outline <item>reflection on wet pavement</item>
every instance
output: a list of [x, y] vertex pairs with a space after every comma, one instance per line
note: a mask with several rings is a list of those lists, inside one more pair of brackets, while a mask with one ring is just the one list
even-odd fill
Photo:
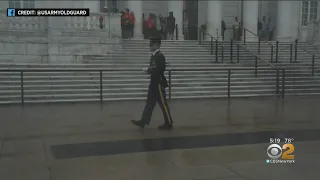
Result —
[[[40, 104], [20, 106], [13, 105], [7, 106], [0, 106], [0, 179], [9, 180], [78, 180], [101, 179], [142, 180], [273, 180], [309, 180], [318, 179], [320, 143], [319, 139], [320, 119], [320, 113], [319, 109], [320, 97], [304, 97], [287, 97], [283, 100], [279, 98], [245, 98], [228, 100], [224, 99], [190, 100], [175, 100], [170, 102], [175, 123], [172, 131], [158, 131], [155, 127], [162, 122], [163, 118], [159, 108], [155, 110], [151, 126], [142, 131], [128, 123], [132, 119], [139, 119], [145, 102], [141, 101], [106, 102], [102, 105], [97, 103], [53, 104]], [[267, 149], [270, 137], [277, 138], [294, 138], [296, 164], [266, 164]]]

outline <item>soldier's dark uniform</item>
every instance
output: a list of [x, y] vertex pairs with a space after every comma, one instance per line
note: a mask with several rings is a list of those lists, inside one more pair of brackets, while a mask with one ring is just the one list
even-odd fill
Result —
[[[150, 59], [150, 64], [147, 70], [148, 74], [152, 75], [151, 76], [148, 92], [147, 101], [140, 121], [132, 121], [133, 123], [134, 124], [143, 128], [145, 124], [146, 125], [150, 124], [151, 117], [156, 103], [157, 101], [162, 110], [165, 122], [163, 125], [159, 126], [159, 129], [168, 129], [172, 128], [172, 119], [170, 111], [167, 103], [166, 96], [165, 88], [167, 88], [168, 84], [166, 79], [164, 75], [164, 72], [166, 68], [165, 57], [160, 51], [161, 50], [156, 50], [152, 55]], [[161, 44], [161, 40], [159, 39], [150, 39], [150, 47], [153, 43], [157, 43]]]

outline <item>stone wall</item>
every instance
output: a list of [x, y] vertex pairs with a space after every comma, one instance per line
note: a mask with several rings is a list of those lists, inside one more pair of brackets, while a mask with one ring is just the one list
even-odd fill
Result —
[[91, 37], [69, 36], [55, 36], [51, 41], [47, 37], [33, 36], [35, 37], [13, 36], [2, 36], [0, 43], [0, 62], [3, 63], [81, 63], [84, 56], [93, 55], [100, 55], [112, 53], [113, 49], [120, 48], [120, 40], [116, 39], [110, 39], [98, 37]]
[[[101, 55], [111, 53], [115, 48], [119, 48], [121, 36], [120, 15], [116, 14], [109, 16], [99, 13], [93, 14], [89, 17], [68, 17], [64, 18], [58, 17], [31, 17], [27, 22], [24, 17], [13, 18], [4, 16], [2, 11], [0, 19], [0, 63], [81, 63], [84, 57], [92, 55]], [[100, 15], [104, 17], [104, 28], [101, 30], [99, 26], [99, 19]]]
[[[102, 31], [109, 35], [108, 36], [121, 37], [120, 14], [111, 14], [109, 15], [105, 13], [90, 13], [90, 16], [86, 17], [7, 17], [6, 10], [0, 10], [0, 30], [5, 31], [26, 31], [41, 32], [45, 31], [49, 29], [56, 29], [63, 32], [68, 31], [77, 31], [75, 32], [84, 31], [95, 31], [100, 32]], [[103, 29], [100, 28], [99, 18], [102, 16], [104, 20], [103, 23]]]
[[307, 40], [308, 42], [317, 46], [320, 46], [320, 20], [316, 21], [313, 21], [308, 23], [307, 28]]

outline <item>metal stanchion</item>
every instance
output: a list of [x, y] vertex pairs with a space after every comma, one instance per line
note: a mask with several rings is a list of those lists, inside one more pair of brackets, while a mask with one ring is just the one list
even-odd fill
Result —
[[278, 47], [279, 43], [280, 42], [276, 41], [276, 63], [278, 63]]
[[172, 71], [170, 69], [169, 71], [169, 100], [171, 100], [171, 75]]
[[240, 50], [240, 46], [241, 45], [237, 44], [237, 63], [239, 63], [240, 59], [239, 60]]
[[103, 74], [101, 70], [100, 72], [100, 101], [102, 104], [103, 100]]
[[284, 98], [285, 94], [285, 69], [283, 69], [282, 72], [282, 98]]
[[230, 63], [234, 62], [233, 61], [233, 41], [231, 38], [230, 45]]
[[228, 92], [227, 96], [228, 94], [228, 99], [230, 99], [230, 93], [231, 79], [231, 71], [229, 68], [228, 73]]
[[24, 74], [22, 70], [20, 73], [20, 81], [21, 85], [20, 83], [21, 89], [21, 102], [23, 106], [24, 104]]

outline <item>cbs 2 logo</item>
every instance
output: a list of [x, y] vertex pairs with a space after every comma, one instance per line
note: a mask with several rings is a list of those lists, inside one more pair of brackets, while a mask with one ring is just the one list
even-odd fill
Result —
[[283, 159], [294, 159], [294, 155], [290, 154], [294, 152], [295, 148], [293, 144], [285, 144], [281, 147], [280, 145], [276, 144], [271, 144], [267, 149], [267, 155], [272, 159], [277, 159], [281, 157]]

